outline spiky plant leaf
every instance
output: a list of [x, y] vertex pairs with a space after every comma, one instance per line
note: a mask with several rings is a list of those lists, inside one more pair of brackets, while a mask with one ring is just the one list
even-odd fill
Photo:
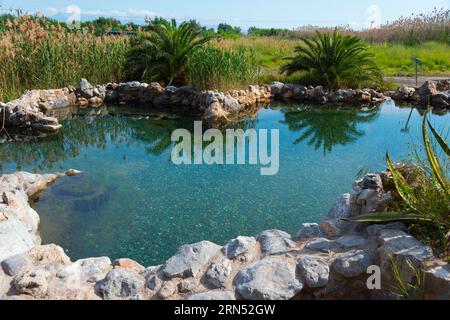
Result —
[[450, 190], [445, 178], [443, 174], [441, 166], [435, 154], [428, 137], [427, 128], [427, 113], [425, 113], [423, 120], [422, 129], [423, 139], [426, 152], [429, 161], [434, 175], [436, 179], [446, 193], [450, 198]]
[[362, 215], [355, 217], [342, 219], [346, 221], [358, 222], [381, 223], [397, 221], [411, 221], [415, 220], [424, 221], [431, 221], [432, 219], [428, 217], [418, 214], [396, 213], [375, 213], [371, 214]]
[[434, 128], [428, 120], [427, 119], [428, 125], [436, 140], [443, 150], [447, 157], [450, 157], [450, 148], [448, 145], [441, 136]]
[[394, 183], [395, 183], [396, 189], [398, 193], [403, 200], [412, 210], [417, 211], [416, 206], [417, 200], [413, 189], [407, 182], [397, 168], [396, 168], [389, 155], [387, 152], [386, 156], [386, 160], [388, 167], [392, 174]]

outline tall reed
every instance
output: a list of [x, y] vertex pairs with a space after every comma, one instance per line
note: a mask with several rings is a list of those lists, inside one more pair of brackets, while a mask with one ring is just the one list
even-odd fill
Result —
[[254, 51], [249, 48], [239, 47], [232, 49], [222, 48], [218, 48], [211, 46], [207, 46], [196, 51], [189, 59], [187, 68], [190, 82], [193, 87], [200, 90], [213, 89], [226, 90], [243, 88], [251, 84], [255, 84], [258, 78], [260, 67]]
[[94, 83], [103, 83], [122, 80], [123, 76], [123, 65], [129, 44], [128, 38], [122, 37], [95, 36], [92, 29], [86, 29], [79, 31], [70, 31], [60, 25], [54, 25], [43, 18], [23, 16], [18, 18], [8, 19], [4, 22], [3, 30], [0, 34], [0, 101], [6, 101], [19, 96], [23, 91], [38, 88], [57, 88], [69, 85], [75, 85], [81, 77], [87, 78]]

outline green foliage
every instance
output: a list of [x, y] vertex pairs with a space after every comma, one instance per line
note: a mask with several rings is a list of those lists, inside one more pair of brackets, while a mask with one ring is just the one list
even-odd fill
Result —
[[406, 259], [406, 266], [413, 275], [414, 281], [413, 283], [409, 283], [406, 278], [409, 272], [405, 272], [399, 268], [398, 264], [396, 260], [393, 256], [389, 256], [391, 264], [392, 272], [395, 282], [392, 287], [395, 291], [405, 299], [410, 300], [418, 300], [424, 299], [425, 277], [425, 272], [419, 268], [415, 267], [410, 259]]
[[235, 39], [239, 38], [242, 34], [242, 29], [239, 27], [234, 27], [228, 24], [224, 23], [220, 23], [218, 26], [217, 31], [217, 35], [223, 38], [228, 39]]
[[[362, 222], [386, 222], [402, 220], [409, 220], [413, 222], [412, 228], [423, 240], [427, 242], [440, 252], [446, 255], [449, 245], [449, 241], [448, 237], [450, 230], [450, 197], [449, 188], [450, 184], [449, 177], [447, 170], [448, 166], [447, 162], [449, 157], [449, 147], [442, 137], [427, 120], [427, 115], [425, 113], [422, 126], [423, 140], [427, 162], [417, 159], [420, 165], [415, 166], [411, 181], [407, 181], [404, 176], [405, 174], [392, 161], [388, 154], [386, 158], [389, 169], [392, 174], [395, 187], [395, 191], [400, 201], [397, 205], [400, 213], [380, 213], [370, 214], [347, 219], [351, 221]], [[434, 147], [429, 138], [428, 134], [427, 125], [433, 135], [436, 139], [437, 144], [444, 152], [444, 159], [440, 159]]]
[[188, 61], [187, 67], [190, 83], [194, 88], [202, 90], [217, 89], [223, 90], [234, 89], [240, 89], [256, 82], [260, 68], [253, 50], [242, 47], [235, 49], [222, 49], [211, 46], [207, 46], [194, 52]]
[[336, 30], [332, 33], [317, 33], [315, 37], [311, 39], [303, 38], [303, 45], [297, 46], [295, 49], [296, 56], [288, 59], [292, 62], [282, 66], [281, 70], [289, 75], [299, 71], [307, 71], [322, 84], [330, 88], [353, 87], [359, 87], [368, 83], [377, 83], [382, 82], [382, 73], [374, 61], [374, 55], [368, 52], [369, 47], [355, 36], [343, 36]]
[[182, 85], [186, 83], [187, 79], [186, 67], [189, 57], [197, 49], [203, 46], [210, 38], [204, 37], [201, 29], [195, 28], [190, 23], [184, 22], [178, 25], [174, 19], [170, 21], [162, 19], [160, 21], [151, 23], [149, 27], [149, 32], [142, 33], [132, 40], [132, 47], [127, 56], [126, 62], [127, 78], [130, 80], [141, 80], [149, 82], [155, 81], [159, 81], [166, 85]]

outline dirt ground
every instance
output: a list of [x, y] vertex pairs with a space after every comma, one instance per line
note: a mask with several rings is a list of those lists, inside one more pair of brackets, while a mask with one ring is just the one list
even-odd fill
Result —
[[[392, 82], [397, 83], [395, 84], [401, 85], [416, 86], [416, 78], [414, 77], [385, 77], [386, 80]], [[419, 86], [423, 84], [425, 82], [431, 80], [437, 81], [440, 80], [450, 80], [450, 76], [445, 77], [439, 76], [419, 76], [418, 80], [418, 84]]]

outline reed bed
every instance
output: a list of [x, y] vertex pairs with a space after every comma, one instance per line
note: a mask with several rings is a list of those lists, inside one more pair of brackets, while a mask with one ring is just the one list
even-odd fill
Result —
[[206, 90], [217, 89], [225, 91], [227, 90], [244, 88], [249, 85], [257, 83], [260, 67], [254, 50], [247, 47], [239, 46], [232, 48], [221, 47], [220, 48], [209, 45], [198, 50], [189, 58], [187, 69], [190, 83], [195, 89]]
[[42, 18], [23, 16], [23, 17], [5, 20], [0, 35], [0, 101], [7, 101], [17, 97], [25, 90], [63, 87], [69, 85], [76, 85], [80, 78], [87, 78], [94, 83], [104, 83], [123, 80], [123, 66], [129, 46], [127, 37], [96, 36], [93, 29], [85, 29], [81, 31], [71, 31], [60, 25], [51, 23]]

